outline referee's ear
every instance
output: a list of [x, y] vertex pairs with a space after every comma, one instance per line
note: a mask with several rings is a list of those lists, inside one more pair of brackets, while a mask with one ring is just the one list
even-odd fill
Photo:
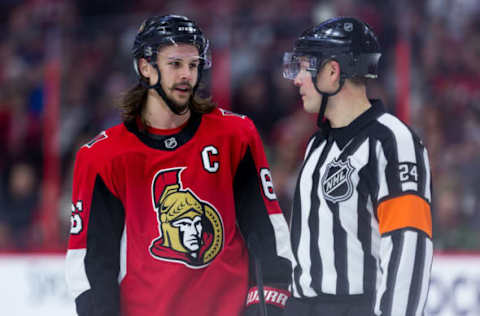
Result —
[[328, 61], [321, 67], [317, 76], [317, 86], [321, 87], [328, 92], [332, 91], [332, 92], [337, 90], [340, 83], [340, 77], [341, 71], [340, 64], [335, 60], [332, 59]]

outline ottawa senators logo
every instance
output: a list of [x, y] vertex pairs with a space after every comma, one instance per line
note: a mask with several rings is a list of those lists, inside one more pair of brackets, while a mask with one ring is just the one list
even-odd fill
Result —
[[173, 262], [180, 262], [191, 268], [201, 268], [207, 266], [219, 253], [223, 247], [224, 239], [222, 219], [214, 207], [207, 202], [201, 200], [189, 189], [183, 189], [180, 174], [186, 168], [174, 168], [158, 171], [152, 180], [152, 192], [153, 204], [158, 220], [160, 236], [152, 241], [150, 248], [150, 253], [155, 259]]

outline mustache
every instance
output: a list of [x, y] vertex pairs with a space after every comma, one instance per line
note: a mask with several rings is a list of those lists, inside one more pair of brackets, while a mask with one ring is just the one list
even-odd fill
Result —
[[171, 90], [176, 89], [182, 86], [183, 86], [182, 88], [186, 86], [187, 86], [187, 89], [191, 91], [192, 89], [193, 91], [193, 86], [188, 82], [181, 82], [179, 83], [173, 84], [173, 87], [172, 85]]

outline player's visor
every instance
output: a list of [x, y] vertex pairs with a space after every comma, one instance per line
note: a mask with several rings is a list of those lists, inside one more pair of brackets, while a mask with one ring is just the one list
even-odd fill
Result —
[[197, 55], [172, 55], [170, 56], [162, 54], [158, 54], [167, 60], [169, 62], [190, 63], [194, 63], [198, 65], [203, 62], [204, 68], [206, 67], [210, 68], [212, 62], [207, 59]]
[[203, 69], [208, 69], [212, 67], [211, 51], [209, 45], [209, 41], [202, 36], [194, 35], [185, 35], [183, 36], [173, 36], [164, 38], [163, 41], [168, 42], [173, 45], [182, 44], [186, 43], [196, 46], [199, 50], [203, 48], [203, 51], [200, 51], [200, 56], [197, 58], [203, 62]]
[[295, 53], [291, 52], [285, 52], [283, 58], [283, 76], [285, 79], [294, 80], [301, 71], [307, 71], [311, 73], [312, 77], [316, 76], [317, 73], [320, 66], [320, 63], [317, 58], [313, 56], [303, 55], [299, 55]]

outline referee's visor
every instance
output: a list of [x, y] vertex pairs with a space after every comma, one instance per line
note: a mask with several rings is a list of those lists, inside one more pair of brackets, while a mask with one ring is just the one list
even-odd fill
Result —
[[312, 77], [315, 77], [321, 65], [321, 61], [317, 57], [313, 56], [305, 55], [299, 55], [298, 53], [290, 52], [285, 52], [283, 58], [283, 76], [285, 79], [294, 80], [301, 71], [306, 71], [310, 72]]

